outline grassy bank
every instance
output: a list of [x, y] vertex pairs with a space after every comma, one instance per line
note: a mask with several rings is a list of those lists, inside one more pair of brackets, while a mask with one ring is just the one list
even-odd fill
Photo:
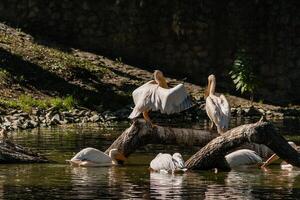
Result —
[[77, 104], [76, 100], [71, 96], [66, 97], [64, 98], [60, 98], [58, 97], [54, 98], [36, 99], [29, 95], [20, 95], [17, 100], [5, 99], [0, 98], [0, 105], [5, 108], [10, 108], [21, 109], [26, 112], [31, 112], [33, 108], [43, 109], [54, 108], [58, 110], [70, 110], [74, 108]]
[[67, 49], [48, 41], [39, 40], [17, 29], [1, 24], [0, 25], [0, 79], [1, 105], [7, 107], [17, 107], [28, 111], [32, 106], [45, 108], [52, 106], [66, 109], [71, 107], [76, 104], [94, 109], [117, 109], [129, 103], [130, 101], [130, 90], [125, 88], [120, 88], [118, 84], [112, 84], [110, 80], [119, 80], [121, 77], [109, 69], [102, 63], [96, 63], [84, 58], [75, 55], [76, 50], [72, 49]]

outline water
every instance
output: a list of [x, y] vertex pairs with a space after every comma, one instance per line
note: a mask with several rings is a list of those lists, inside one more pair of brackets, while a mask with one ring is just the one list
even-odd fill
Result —
[[[71, 167], [63, 161], [70, 158], [81, 149], [88, 146], [95, 147], [104, 151], [111, 143], [128, 125], [123, 123], [117, 126], [104, 128], [94, 126], [59, 128], [45, 128], [19, 132], [14, 136], [14, 140], [20, 144], [38, 150], [51, 159], [58, 162], [54, 164], [38, 164], [0, 165], [0, 199], [106, 199], [164, 199], [168, 198], [177, 199], [295, 199], [300, 197], [300, 170], [280, 170], [279, 166], [271, 166], [267, 172], [254, 168], [243, 168], [229, 172], [220, 172], [216, 174], [212, 171], [190, 172], [174, 175], [154, 173], [150, 173], [148, 169], [149, 163], [159, 151], [167, 151], [171, 153], [176, 150], [182, 152], [186, 159], [191, 154], [185, 147], [154, 145], [140, 149], [130, 157], [124, 166], [95, 168], [85, 168]], [[300, 136], [299, 118], [274, 122], [279, 132], [299, 144]], [[256, 119], [238, 119], [232, 121], [232, 126], [258, 120]], [[199, 123], [185, 126], [196, 128], [204, 128], [208, 126], [206, 120]], [[181, 127], [184, 125], [176, 125]]]

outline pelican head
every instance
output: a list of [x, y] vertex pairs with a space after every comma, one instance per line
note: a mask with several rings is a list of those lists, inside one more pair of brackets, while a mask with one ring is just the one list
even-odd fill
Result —
[[214, 94], [215, 90], [216, 80], [215, 75], [212, 74], [208, 76], [208, 84], [206, 89], [205, 90], [205, 98], [209, 96], [210, 94]]
[[177, 168], [182, 169], [186, 166], [184, 166], [184, 162], [181, 154], [179, 153], [174, 153], [172, 157], [173, 160], [176, 167]]
[[159, 70], [155, 70], [153, 76], [154, 74], [154, 78], [156, 82], [158, 82], [163, 79], [164, 79], [164, 77], [163, 73]]
[[111, 149], [109, 152], [109, 156], [112, 160], [114, 164], [117, 164], [119, 160], [120, 161], [125, 161], [126, 159], [126, 157], [121, 153], [120, 152], [118, 149]]
[[168, 86], [165, 78], [163, 74], [160, 70], [155, 70], [153, 76], [154, 74], [154, 79], [156, 83], [160, 86], [164, 88], [168, 88]]

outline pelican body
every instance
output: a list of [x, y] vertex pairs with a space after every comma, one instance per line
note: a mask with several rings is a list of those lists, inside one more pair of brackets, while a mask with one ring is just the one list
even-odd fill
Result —
[[217, 129], [218, 133], [223, 133], [228, 130], [230, 117], [230, 106], [227, 100], [223, 94], [219, 95], [216, 95], [215, 92], [216, 83], [216, 79], [214, 75], [210, 75], [208, 78], [208, 84], [205, 96], [206, 96], [206, 104], [205, 106], [206, 112], [211, 122], [210, 128], [212, 129], [214, 125], [218, 128]]
[[109, 166], [116, 165], [118, 164], [118, 160], [125, 160], [126, 158], [116, 149], [112, 149], [109, 151], [109, 155], [108, 155], [103, 152], [99, 150], [94, 148], [89, 147], [84, 149], [83, 149], [74, 156], [71, 160], [66, 160], [69, 162], [73, 165], [82, 166]]
[[150, 169], [154, 171], [161, 172], [166, 172], [166, 173], [170, 172], [174, 173], [176, 171], [186, 171], [184, 163], [184, 161], [181, 154], [179, 153], [174, 153], [173, 156], [169, 154], [166, 154], [160, 153], [151, 161], [150, 165]]
[[155, 80], [150, 81], [141, 86], [135, 90], [134, 90], [132, 94], [135, 106], [132, 112], [129, 116], [130, 119], [133, 119], [137, 117], [142, 113], [146, 121], [152, 122], [151, 121], [148, 115], [148, 111], [159, 111], [162, 113], [168, 114], [177, 113], [187, 109], [191, 107], [192, 103], [189, 96], [184, 87], [182, 83], [174, 87], [169, 89], [165, 80], [161, 72], [156, 70], [154, 74]]
[[234, 168], [245, 165], [250, 165], [261, 164], [262, 162], [262, 158], [254, 151], [247, 149], [242, 149], [233, 152], [225, 156], [225, 158], [227, 162], [231, 168]]

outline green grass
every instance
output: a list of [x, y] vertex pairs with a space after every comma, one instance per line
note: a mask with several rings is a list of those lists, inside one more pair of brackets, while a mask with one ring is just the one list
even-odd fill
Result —
[[36, 99], [29, 95], [21, 95], [17, 100], [13, 100], [1, 99], [0, 97], [0, 105], [9, 108], [21, 109], [26, 112], [32, 112], [30, 111], [34, 108], [45, 109], [52, 107], [53, 107], [60, 110], [70, 110], [74, 108], [77, 104], [76, 100], [71, 96], [68, 96], [64, 98], [58, 98], [60, 97], [52, 98], [40, 99]]
[[90, 71], [97, 72], [103, 74], [109, 72], [109, 71], [105, 66], [101, 65], [97, 65], [90, 61], [77, 57], [71, 53], [65, 52], [59, 49], [47, 47], [36, 43], [30, 40], [23, 40], [21, 36], [11, 34], [7, 34], [0, 31], [0, 43], [8, 44], [10, 50], [12, 54], [18, 55], [26, 59], [28, 59], [33, 63], [38, 65], [46, 69], [50, 69], [56, 72], [63, 71], [67, 71], [71, 68], [79, 68], [86, 69]]

